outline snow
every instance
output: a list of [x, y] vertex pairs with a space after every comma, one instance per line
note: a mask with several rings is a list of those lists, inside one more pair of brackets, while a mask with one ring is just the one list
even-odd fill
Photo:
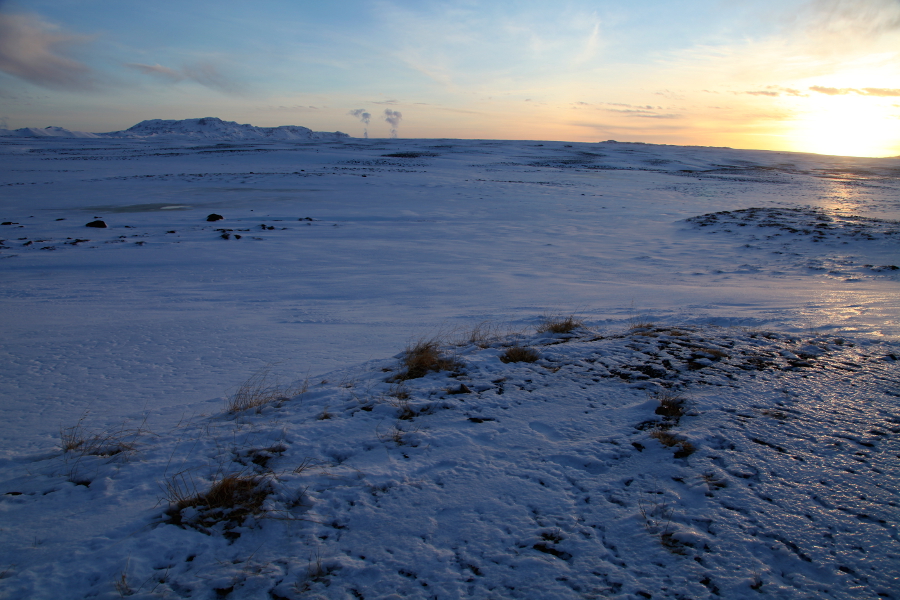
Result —
[[[363, 140], [281, 131], [301, 138], [239, 137], [244, 126], [206, 118], [207, 124], [139, 123], [139, 138], [4, 137], [0, 258], [3, 336], [0, 340], [0, 593], [5, 598], [700, 598], [900, 598], [898, 511], [900, 348], [899, 161], [643, 144], [430, 140]], [[444, 357], [443, 369], [405, 380], [404, 350], [432, 340]], [[195, 497], [224, 480], [246, 486], [232, 511], [205, 505]], [[230, 413], [227, 405], [254, 374], [259, 407]], [[536, 362], [503, 362], [510, 346], [534, 349]], [[551, 333], [542, 324], [573, 315], [577, 325], [569, 333]]]

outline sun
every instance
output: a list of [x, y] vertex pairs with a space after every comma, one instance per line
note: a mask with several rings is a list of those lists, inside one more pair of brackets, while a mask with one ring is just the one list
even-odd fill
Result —
[[866, 157], [884, 157], [900, 155], [900, 108], [895, 98], [887, 99], [851, 94], [839, 96], [828, 96], [820, 98], [810, 98], [812, 102], [794, 123], [787, 135], [795, 151], [832, 155]]

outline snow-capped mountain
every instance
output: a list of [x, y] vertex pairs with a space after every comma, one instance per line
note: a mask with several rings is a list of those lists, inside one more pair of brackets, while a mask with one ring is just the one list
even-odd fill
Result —
[[35, 128], [29, 127], [12, 130], [4, 129], [0, 129], [0, 136], [5, 137], [25, 137], [38, 138], [51, 137], [74, 138], [100, 138], [101, 134], [79, 131], [74, 131], [64, 128], [56, 126], [51, 126], [44, 128]]
[[126, 130], [102, 134], [108, 137], [150, 137], [171, 136], [208, 139], [235, 140], [253, 140], [257, 139], [280, 140], [309, 140], [345, 138], [350, 136], [341, 132], [315, 132], [305, 126], [287, 125], [275, 127], [258, 127], [248, 124], [242, 124], [213, 117], [202, 118], [175, 120], [152, 119], [143, 121]]
[[14, 130], [0, 130], [0, 136], [17, 137], [118, 138], [157, 138], [168, 137], [210, 140], [318, 140], [349, 138], [349, 135], [341, 132], [315, 132], [305, 126], [287, 125], [275, 127], [258, 127], [248, 124], [242, 124], [213, 117], [201, 118], [174, 120], [153, 119], [143, 121], [125, 130], [103, 133], [94, 133], [75, 131], [53, 126], [42, 129], [34, 128], [22, 128]]

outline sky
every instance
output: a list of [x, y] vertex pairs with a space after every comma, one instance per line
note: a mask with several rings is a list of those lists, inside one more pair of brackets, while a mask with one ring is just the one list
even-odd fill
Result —
[[566, 140], [589, 142], [606, 140], [795, 151], [858, 156], [900, 156], [900, 0], [731, 0], [639, 1], [357, 0], [268, 0], [264, 2], [187, 0], [0, 0], [0, 128], [59, 126], [75, 130], [99, 132], [124, 129], [144, 119], [214, 117], [261, 126], [302, 125], [318, 131], [342, 131], [356, 137]]

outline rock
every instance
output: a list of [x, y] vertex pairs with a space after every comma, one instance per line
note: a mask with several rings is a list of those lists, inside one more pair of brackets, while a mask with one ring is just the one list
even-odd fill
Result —
[[106, 228], [109, 226], [102, 220], [96, 220], [90, 222], [86, 224], [86, 227], [99, 228]]
[[207, 215], [206, 221], [211, 222], [220, 221], [218, 220], [223, 220], [224, 216], [214, 213]]

